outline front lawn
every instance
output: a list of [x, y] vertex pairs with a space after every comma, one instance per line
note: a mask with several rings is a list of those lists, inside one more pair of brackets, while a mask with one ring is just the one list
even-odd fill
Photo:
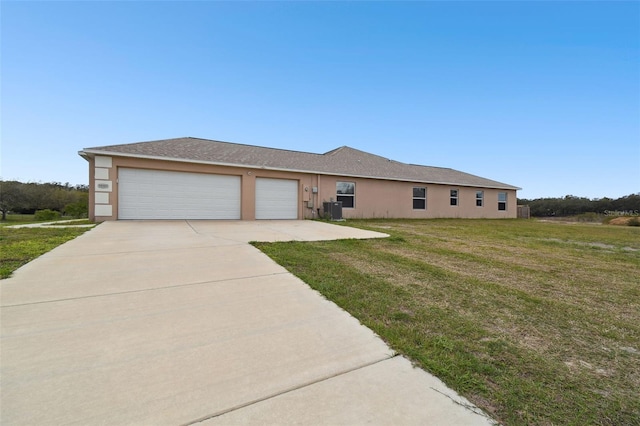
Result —
[[86, 232], [89, 228], [69, 228], [65, 227], [53, 228], [14, 228], [0, 227], [0, 279], [8, 278], [15, 270], [39, 256], [68, 241]]
[[640, 425], [640, 228], [601, 225], [544, 223], [532, 220], [349, 220], [347, 225], [389, 233], [389, 239], [318, 242], [256, 243], [257, 247], [380, 335], [389, 345], [438, 377], [504, 425]]

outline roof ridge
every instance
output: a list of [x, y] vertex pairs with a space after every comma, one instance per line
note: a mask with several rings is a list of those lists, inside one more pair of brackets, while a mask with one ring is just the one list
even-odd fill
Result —
[[144, 141], [101, 146], [97, 147], [86, 148], [84, 149], [106, 148], [126, 145], [141, 144], [160, 142], [165, 142], [178, 141], [188, 139], [209, 142], [219, 143], [229, 145], [240, 146], [265, 150], [288, 152], [318, 156], [322, 156], [322, 154], [312, 152], [281, 148], [268, 147], [250, 144], [232, 142], [219, 140], [202, 138], [189, 136], [181, 137], [164, 139]]
[[324, 153], [320, 155], [334, 155], [345, 148], [349, 148], [348, 146], [344, 145], [339, 147]]
[[341, 148], [346, 148], [352, 151], [354, 151], [360, 154], [363, 154], [370, 157], [374, 157], [378, 159], [384, 160], [384, 161], [393, 163], [397, 164], [406, 165], [408, 164], [395, 160], [376, 154], [371, 153], [366, 151], [351, 147], [347, 146], [345, 146]]
[[435, 166], [425, 165], [410, 163], [404, 163], [411, 166], [421, 167], [436, 168], [446, 170], [450, 170], [460, 172], [459, 170], [454, 169], [450, 167]]

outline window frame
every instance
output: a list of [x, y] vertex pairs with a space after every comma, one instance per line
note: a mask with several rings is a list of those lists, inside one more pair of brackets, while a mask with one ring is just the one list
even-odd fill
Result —
[[[459, 204], [459, 197], [460, 193], [459, 189], [450, 189], [450, 206], [455, 207], [457, 207]], [[454, 194], [455, 191], [455, 196]]]
[[482, 190], [477, 190], [476, 193], [476, 207], [483, 207], [484, 205], [484, 191]]
[[[342, 201], [342, 208], [354, 209], [356, 205], [356, 183], [352, 181], [336, 181], [336, 201]], [[339, 188], [340, 184], [352, 185], [353, 190], [353, 194], [339, 192]], [[346, 198], [351, 198], [351, 206], [345, 206], [344, 202]]]
[[[508, 200], [508, 196], [507, 192], [498, 192], [497, 196], [498, 202], [498, 211], [507, 211]], [[504, 200], [501, 200], [501, 195], [503, 195]]]
[[[412, 204], [413, 210], [417, 210], [422, 211], [427, 209], [427, 188], [425, 187], [413, 187], [412, 190]], [[415, 191], [416, 189], [421, 190], [423, 190], [423, 197], [417, 197]], [[416, 201], [422, 201], [423, 203], [423, 207], [416, 207]]]

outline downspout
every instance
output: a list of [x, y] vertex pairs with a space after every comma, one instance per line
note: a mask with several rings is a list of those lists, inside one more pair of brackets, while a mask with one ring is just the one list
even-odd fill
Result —
[[318, 174], [317, 175], [317, 186], [318, 190], [316, 194], [315, 193], [316, 200], [316, 204], [315, 204], [317, 211], [318, 216], [317, 217], [319, 220], [322, 216], [320, 214], [320, 176], [322, 175]]

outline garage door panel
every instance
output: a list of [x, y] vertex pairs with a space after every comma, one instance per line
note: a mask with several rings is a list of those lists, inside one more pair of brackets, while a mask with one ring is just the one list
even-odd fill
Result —
[[262, 178], [256, 178], [256, 219], [298, 219], [298, 180]]
[[151, 170], [120, 168], [119, 173], [119, 219], [240, 219], [240, 176], [233, 176]]

